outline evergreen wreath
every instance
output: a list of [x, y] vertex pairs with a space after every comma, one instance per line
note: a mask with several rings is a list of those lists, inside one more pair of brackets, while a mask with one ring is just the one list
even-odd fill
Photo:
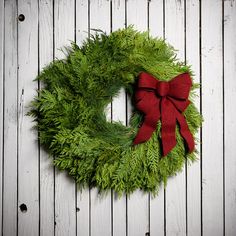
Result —
[[[175, 49], [162, 39], [149, 36], [148, 32], [139, 32], [130, 26], [125, 29], [120, 29], [108, 35], [101, 31], [92, 35], [84, 41], [81, 47], [73, 43], [66, 51], [66, 59], [55, 60], [45, 67], [36, 79], [44, 84], [30, 105], [29, 115], [33, 116], [37, 122], [36, 126], [39, 132], [39, 138], [40, 142], [54, 158], [52, 163], [61, 170], [66, 170], [80, 186], [96, 186], [101, 190], [107, 190], [112, 189], [119, 194], [125, 193], [129, 194], [138, 188], [156, 195], [162, 182], [166, 185], [168, 177], [174, 175], [182, 169], [186, 160], [191, 162], [197, 159], [197, 150], [188, 153], [184, 140], [180, 133], [178, 123], [175, 130], [177, 145], [163, 158], [161, 143], [161, 121], [157, 121], [157, 126], [150, 139], [137, 145], [133, 145], [133, 141], [144, 118], [144, 114], [134, 106], [132, 116], [128, 126], [124, 126], [121, 122], [107, 121], [104, 109], [119, 92], [121, 88], [125, 89], [133, 101], [138, 76], [142, 71], [147, 72], [162, 81], [167, 81], [182, 73], [189, 73], [192, 78], [193, 74], [190, 67], [177, 59]], [[202, 118], [194, 104], [190, 103], [183, 113], [191, 133], [195, 135], [202, 122]], [[192, 101], [196, 95], [193, 91], [200, 86], [193, 82], [188, 100]]]

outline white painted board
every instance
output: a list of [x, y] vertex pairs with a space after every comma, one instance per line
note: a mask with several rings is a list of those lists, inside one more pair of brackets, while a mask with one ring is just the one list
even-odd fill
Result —
[[[40, 189], [39, 187], [40, 193], [39, 199], [40, 207], [40, 235], [45, 236], [49, 236], [54, 235], [54, 226], [55, 217], [54, 213], [55, 209], [54, 200], [54, 194], [55, 174], [53, 165], [52, 160], [42, 146], [40, 147], [39, 160], [39, 167]], [[39, 3], [39, 72], [48, 64], [53, 60], [54, 53], [53, 44], [54, 39], [53, 30], [53, 0], [40, 0]], [[39, 84], [40, 88], [42, 88], [44, 84]]]
[[[166, 190], [166, 236], [178, 235], [182, 235], [181, 236], [186, 234], [186, 176], [185, 167], [183, 167], [183, 171], [175, 176], [168, 179]], [[185, 61], [185, 44], [184, 21], [184, 1], [169, 1], [165, 1], [165, 36], [166, 40], [178, 50], [177, 55], [180, 60]]]
[[[76, 232], [78, 236], [89, 236], [90, 234], [90, 192], [89, 188], [85, 188], [81, 190], [77, 188], [76, 195], [76, 199], [77, 203], [76, 212], [77, 216], [76, 221], [77, 227], [77, 232]], [[77, 1], [76, 2], [76, 30], [75, 34], [76, 38], [76, 44], [80, 46], [81, 46], [83, 42], [87, 37], [88, 39], [89, 27], [89, 19], [88, 15], [89, 7], [89, 2], [86, 0], [79, 0]]]
[[[108, 192], [107, 195], [99, 195], [97, 188], [92, 188], [91, 191], [91, 230], [91, 236], [98, 236], [102, 235], [107, 236], [111, 235], [112, 229], [112, 221], [111, 217], [112, 209], [111, 204], [112, 200], [111, 195], [111, 191]], [[90, 2], [90, 34], [94, 34], [95, 32], [91, 30], [92, 29], [98, 29], [102, 30], [108, 34], [109, 34], [111, 30], [110, 23], [111, 20], [110, 15], [110, 1], [104, 0], [91, 0]], [[111, 104], [106, 109], [107, 120], [111, 120]]]
[[[158, 196], [150, 198], [150, 235], [160, 235], [164, 236], [165, 228], [165, 195], [164, 186], [161, 186], [159, 190]], [[162, 0], [159, 0], [155, 1], [150, 1], [149, 3], [148, 14], [150, 35], [154, 37], [159, 37], [164, 38], [164, 3]]]
[[[150, 228], [150, 224], [149, 217], [150, 213], [149, 208], [149, 194], [144, 194], [142, 191], [138, 190], [128, 197], [127, 208], [128, 235], [142, 236], [149, 232]], [[148, 1], [143, 1], [127, 0], [127, 25], [133, 24], [135, 29], [140, 31], [144, 31], [148, 30]], [[128, 120], [131, 115], [132, 105], [129, 99], [127, 102], [127, 114]]]
[[[70, 236], [74, 236], [76, 233], [76, 188], [75, 181], [70, 177], [66, 171], [60, 171], [56, 170], [55, 177], [55, 219], [56, 223], [55, 228], [55, 236], [63, 236], [65, 235]], [[54, 27], [55, 35], [55, 46], [54, 44], [55, 56], [57, 58], [63, 58], [65, 57], [63, 53], [60, 49], [65, 46], [70, 46], [70, 41], [74, 41], [75, 37], [74, 26], [75, 28], [74, 1], [72, 0], [61, 0], [59, 1], [54, 1], [54, 21], [55, 29]]]
[[[18, 21], [18, 67], [19, 65], [17, 86], [18, 103], [18, 140], [17, 144], [18, 150], [18, 180], [17, 178], [18, 186], [18, 234], [26, 236], [39, 235], [39, 157], [39, 152], [37, 136], [37, 131], [32, 129], [32, 118], [26, 115], [28, 111], [28, 105], [37, 94], [38, 83], [34, 80], [38, 73], [38, 3], [35, 1], [30, 1], [20, 0], [17, 2], [18, 10], [18, 14], [22, 14], [26, 17], [24, 21]], [[26, 204], [27, 212], [21, 209], [22, 204]]]
[[[223, 235], [223, 166], [223, 91], [223, 87], [222, 40], [222, 0], [216, 0], [214, 1], [208, 0], [206, 1], [202, 1], [201, 10], [201, 43], [202, 79], [202, 112], [204, 117], [204, 121], [202, 131], [202, 209], [203, 219], [202, 217], [203, 227], [202, 225], [204, 235], [213, 235], [217, 236]], [[215, 9], [210, 11], [209, 9]]]
[[[200, 131], [196, 137], [200, 140], [198, 145], [196, 147], [199, 153], [197, 161], [192, 164], [187, 166], [186, 179], [187, 183], [186, 187], [187, 195], [186, 204], [187, 222], [187, 234], [192, 236], [196, 236], [201, 235], [201, 158]], [[200, 14], [200, 2], [193, 0], [189, 0], [191, 1], [186, 1], [186, 38], [185, 40], [186, 44], [186, 60], [187, 64], [191, 65], [194, 74], [193, 78], [195, 83], [200, 83], [200, 20], [199, 18]], [[194, 102], [200, 112], [200, 88], [197, 92], [198, 97], [195, 98]]]
[[[112, 192], [112, 230], [113, 236], [126, 236], [127, 232], [127, 197], [125, 194], [121, 196], [123, 197], [118, 198], [114, 192]], [[121, 89], [117, 97], [114, 97], [112, 101], [112, 120], [122, 122], [123, 125], [126, 125], [127, 120], [126, 119], [126, 94], [124, 89]], [[126, 17], [125, 19], [126, 11], [126, 1], [115, 0], [113, 1], [112, 2], [112, 24], [111, 26], [113, 31], [123, 28], [125, 28], [126, 24]]]
[[234, 103], [236, 95], [236, 81], [235, 77], [236, 73], [236, 44], [235, 46], [236, 38], [236, 1], [225, 1], [224, 4], [224, 66], [224, 132], [225, 142], [224, 146], [225, 154], [224, 158], [225, 162], [225, 236], [231, 236], [236, 235], [236, 226], [235, 222], [236, 214], [236, 163], [235, 153], [236, 149], [235, 143], [236, 123], [235, 119], [236, 115], [236, 107]]

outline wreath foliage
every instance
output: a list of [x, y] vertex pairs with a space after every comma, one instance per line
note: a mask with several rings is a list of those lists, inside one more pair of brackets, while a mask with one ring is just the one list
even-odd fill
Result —
[[[156, 131], [147, 142], [134, 146], [132, 142], [143, 119], [143, 115], [133, 107], [133, 112], [129, 123], [126, 127], [120, 122], [108, 122], [104, 111], [106, 107], [119, 92], [121, 88], [125, 88], [132, 100], [137, 76], [141, 71], [146, 71], [162, 81], [167, 81], [181, 73], [188, 72], [193, 75], [190, 67], [177, 59], [175, 49], [162, 39], [150, 37], [147, 32], [135, 31], [131, 25], [125, 29], [120, 29], [108, 35], [103, 32], [96, 33], [86, 40], [80, 47], [74, 43], [67, 50], [66, 59], [55, 60], [45, 67], [36, 79], [43, 82], [44, 86], [39, 91], [38, 96], [31, 102], [29, 115], [36, 117], [40, 143], [45, 146], [50, 154], [54, 157], [53, 162], [59, 169], [67, 170], [79, 185], [97, 186], [101, 190], [113, 189], [120, 194], [124, 192], [129, 194], [135, 190], [140, 189], [156, 194], [162, 182], [166, 183], [168, 177], [174, 175], [182, 169], [186, 160], [195, 161], [197, 151], [189, 154], [186, 150], [183, 139], [180, 135], [178, 125], [176, 129], [177, 146], [165, 157], [161, 156], [160, 124], [159, 120]], [[195, 135], [203, 119], [192, 102], [184, 113], [191, 132]], [[195, 91], [199, 84], [193, 83], [189, 99], [193, 101]]]

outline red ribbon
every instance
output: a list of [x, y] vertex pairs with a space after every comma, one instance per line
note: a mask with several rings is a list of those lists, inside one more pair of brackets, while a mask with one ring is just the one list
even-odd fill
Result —
[[136, 107], [145, 114], [144, 121], [137, 134], [133, 142], [135, 145], [149, 140], [156, 128], [158, 119], [161, 119], [161, 135], [163, 151], [163, 155], [165, 156], [175, 147], [176, 143], [175, 129], [176, 127], [176, 121], [178, 121], [180, 129], [180, 133], [186, 142], [187, 145], [190, 152], [194, 151], [194, 140], [184, 116], [182, 113], [188, 106], [190, 102], [188, 98], [192, 83], [189, 73], [184, 73], [177, 76], [168, 82], [160, 81], [148, 73], [142, 72], [139, 74], [138, 89], [135, 94], [136, 102]]

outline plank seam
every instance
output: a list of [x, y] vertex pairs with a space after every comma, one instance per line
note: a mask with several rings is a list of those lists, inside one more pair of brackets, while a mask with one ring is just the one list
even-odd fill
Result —
[[[128, 197], [126, 193], [126, 236], [128, 236]], [[128, 107], [127, 96], [127, 92], [125, 95], [125, 105], [126, 119], [125, 117], [126, 127], [128, 122], [127, 119]], [[125, 28], [127, 28], [127, 1], [129, 0], [125, 0]]]
[[[19, 109], [19, 22], [18, 19], [16, 24], [17, 36], [17, 56], [17, 91], [17, 202], [16, 206], [17, 205], [16, 209], [17, 213], [17, 225], [16, 229], [17, 231], [17, 235], [18, 235], [19, 217], [18, 211], [19, 193], [19, 176], [18, 178], [19, 170], [19, 111], [18, 113]], [[16, 0], [16, 14], [18, 17], [18, 0]]]
[[[41, 197], [40, 199], [41, 191], [41, 187], [40, 182], [41, 178], [40, 177], [41, 173], [40, 168], [41, 170], [41, 164], [40, 160], [41, 154], [40, 144], [39, 137], [39, 128], [37, 128], [38, 148], [38, 201], [39, 199], [38, 203], [39, 207], [38, 210], [39, 218], [38, 231], [38, 235], [40, 235], [41, 223]], [[39, 1], [38, 4], [38, 76], [40, 72], [40, 26], [39, 24], [40, 12]], [[38, 90], [40, 89], [40, 83], [39, 81], [37, 82]], [[39, 97], [39, 93], [38, 91], [38, 95]]]
[[[151, 206], [150, 193], [148, 193], [148, 235], [150, 235], [151, 227]], [[150, 33], [150, 1], [152, 0], [147, 0], [147, 25], [148, 33], [148, 37], [151, 35], [149, 35]]]
[[[77, 200], [78, 198], [77, 183], [75, 179], [75, 235], [77, 236], [78, 232], [77, 233], [78, 229], [77, 222], [78, 217], [77, 214]], [[77, 23], [76, 11], [77, 7], [76, 9], [76, 0], [74, 0], [74, 43], [76, 43], [76, 36], [77, 26], [76, 21]]]
[[224, 71], [225, 73], [224, 63], [225, 65], [224, 50], [224, 0], [222, 0], [222, 91], [223, 107], [223, 151], [222, 149], [223, 153], [223, 235], [225, 235], [225, 85], [224, 81], [225, 77]]
[[[164, 185], [164, 236], [166, 236], [167, 230], [166, 213], [166, 189]], [[166, 36], [165, 33], [166, 35], [165, 28], [166, 23], [165, 21], [166, 17], [166, 13], [165, 11], [166, 7], [165, 4], [165, 0], [163, 0], [163, 35], [164, 41]]]
[[[91, 224], [91, 187], [89, 187], [89, 236], [91, 236], [91, 227], [92, 229]], [[90, 38], [90, 0], [88, 0], [88, 38]]]
[[[188, 236], [188, 184], [187, 186], [188, 180], [188, 172], [187, 163], [187, 159], [185, 159], [185, 222], [186, 220], [185, 227], [185, 232], [186, 236]], [[184, 62], [186, 66], [187, 60], [187, 45], [186, 39], [187, 41], [186, 28], [186, 11], [187, 13], [186, 4], [186, 0], [184, 0]]]
[[3, 212], [4, 204], [3, 206], [4, 201], [3, 201], [4, 183], [4, 146], [4, 129], [5, 121], [4, 123], [5, 111], [5, 22], [5, 1], [3, 1], [3, 17], [2, 15], [3, 21], [3, 27], [2, 31], [3, 35], [3, 40], [2, 44], [3, 48], [3, 58], [2, 56], [3, 62], [2, 66], [3, 72], [3, 81], [2, 86], [3, 84], [2, 91], [2, 127], [3, 129], [1, 134], [2, 138], [2, 161], [2, 186], [1, 184], [2, 188], [1, 190], [2, 192], [2, 204], [1, 217], [2, 215], [1, 224], [1, 235], [3, 236], [3, 216], [4, 218]]
[[[199, 71], [200, 89], [200, 113], [202, 116], [202, 2], [203, 1], [199, 0]], [[200, 127], [200, 166], [200, 192], [201, 190], [200, 197], [200, 205], [201, 227], [201, 236], [203, 235], [203, 196], [203, 184], [202, 179], [203, 181], [202, 168], [203, 170], [202, 161], [202, 127]]]
[[[55, 199], [56, 193], [55, 194], [56, 190], [55, 177], [55, 165], [53, 165], [53, 211], [54, 209], [53, 216], [54, 227], [53, 231], [54, 235], [55, 236], [56, 232], [56, 203]], [[53, 20], [53, 62], [55, 59], [55, 2], [56, 1], [52, 0], [52, 6], [53, 10], [52, 8]], [[56, 157], [53, 157], [53, 161], [55, 158]]]

